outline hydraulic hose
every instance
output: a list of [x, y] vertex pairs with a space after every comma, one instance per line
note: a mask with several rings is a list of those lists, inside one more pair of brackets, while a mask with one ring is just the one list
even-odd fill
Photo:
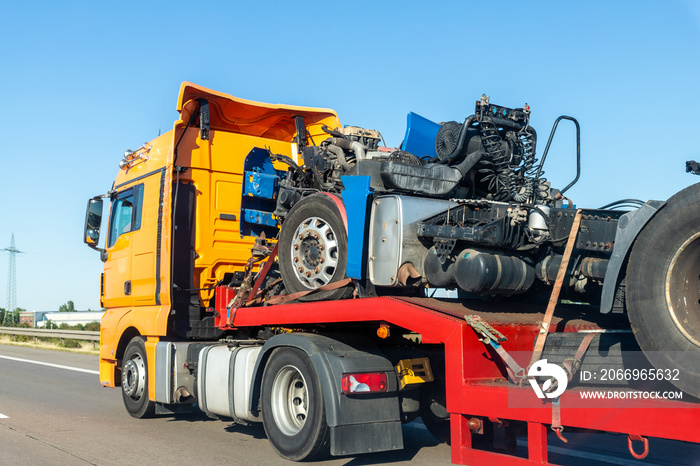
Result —
[[346, 139], [345, 135], [339, 132], [329, 128], [327, 125], [322, 125], [322, 130], [330, 135], [340, 139]]
[[348, 163], [345, 158], [344, 152], [342, 148], [334, 144], [330, 144], [327, 148], [328, 152], [330, 152], [336, 156], [340, 164], [346, 171], [352, 168]]
[[364, 146], [360, 142], [356, 141], [351, 141], [347, 139], [335, 138], [330, 138], [330, 143], [339, 147], [346, 150], [352, 150], [355, 154], [357, 160], [364, 160], [366, 151]]
[[465, 177], [467, 173], [474, 168], [481, 159], [485, 152], [480, 151], [476, 151], [467, 155], [462, 162], [451, 168], [456, 169], [460, 172], [462, 177]]

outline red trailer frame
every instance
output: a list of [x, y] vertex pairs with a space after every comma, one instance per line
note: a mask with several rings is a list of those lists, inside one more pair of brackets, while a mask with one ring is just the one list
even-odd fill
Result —
[[[234, 327], [294, 325], [329, 323], [375, 322], [379, 325], [395, 325], [421, 334], [423, 343], [444, 344], [445, 352], [447, 410], [450, 414], [452, 462], [456, 464], [482, 465], [503, 464], [548, 464], [547, 439], [548, 426], [552, 423], [551, 401], [541, 407], [509, 408], [509, 396], [533, 396], [532, 388], [509, 385], [505, 377], [505, 366], [495, 351], [482, 343], [473, 329], [464, 319], [464, 315], [478, 315], [508, 338], [502, 347], [507, 351], [532, 351], [543, 315], [543, 308], [529, 304], [507, 306], [520, 312], [514, 313], [498, 312], [497, 303], [469, 302], [448, 302], [427, 298], [380, 297], [376, 298], [239, 308], [235, 311]], [[641, 441], [647, 449], [647, 436], [700, 443], [700, 431], [697, 427], [700, 416], [700, 405], [686, 402], [657, 400], [628, 401], [622, 411], [617, 401], [598, 400], [594, 408], [567, 408], [567, 404], [576, 404], [577, 388], [563, 394], [560, 399], [562, 425], [569, 427], [627, 434], [631, 453], [633, 441]], [[522, 421], [527, 423], [528, 458], [472, 448], [470, 419], [475, 416], [487, 417], [494, 421]], [[548, 332], [572, 332], [584, 329], [595, 330], [599, 326], [586, 320], [554, 318]], [[674, 422], [660, 422], [666, 418]]]

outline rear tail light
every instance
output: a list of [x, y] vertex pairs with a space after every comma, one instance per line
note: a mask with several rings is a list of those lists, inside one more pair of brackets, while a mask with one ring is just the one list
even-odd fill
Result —
[[343, 375], [341, 384], [343, 393], [347, 394], [362, 393], [370, 393], [387, 392], [387, 380], [386, 373], [352, 373]]

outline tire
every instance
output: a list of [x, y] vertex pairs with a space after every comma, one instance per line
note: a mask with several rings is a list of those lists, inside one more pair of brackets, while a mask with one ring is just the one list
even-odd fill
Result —
[[262, 418], [265, 431], [270, 442], [279, 455], [288, 460], [299, 461], [323, 458], [329, 454], [330, 440], [330, 430], [326, 422], [325, 405], [319, 379], [308, 356], [301, 351], [291, 348], [278, 348], [272, 354], [265, 368], [262, 383]]
[[700, 399], [700, 210], [700, 183], [685, 189], [673, 196], [642, 230], [631, 251], [627, 271], [627, 308], [631, 327], [640, 347], [655, 369], [680, 371], [678, 379], [671, 382], [678, 388]]
[[144, 339], [140, 336], [132, 339], [129, 343], [124, 354], [122, 369], [122, 380], [121, 384], [124, 403], [127, 411], [132, 417], [139, 418], [145, 418], [152, 417], [155, 412], [155, 402], [149, 400], [147, 361]]
[[[450, 416], [446, 409], [446, 397], [445, 392], [446, 388], [443, 382], [421, 384], [421, 404], [423, 407], [421, 414], [421, 420], [429, 432], [441, 443], [451, 444], [451, 435]], [[444, 364], [441, 360], [436, 366], [433, 366], [433, 370], [442, 368], [444, 371]]]
[[[346, 278], [347, 250], [348, 241], [346, 227], [335, 203], [330, 197], [324, 194], [314, 194], [303, 199], [292, 208], [285, 220], [280, 233], [279, 248], [280, 271], [285, 288], [290, 294], [314, 289]], [[348, 297], [353, 292], [350, 286], [331, 290], [317, 292], [297, 299], [301, 301], [334, 300]]]

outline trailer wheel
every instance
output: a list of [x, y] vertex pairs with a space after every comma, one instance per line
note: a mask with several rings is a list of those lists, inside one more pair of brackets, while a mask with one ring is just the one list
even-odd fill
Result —
[[[284, 285], [289, 293], [293, 293], [312, 290], [345, 278], [347, 258], [347, 234], [345, 226], [337, 207], [331, 198], [323, 194], [316, 194], [304, 198], [293, 207], [285, 220], [280, 233], [279, 256], [280, 270]], [[352, 287], [344, 287], [333, 290], [322, 291], [298, 298], [299, 301], [332, 300], [348, 297], [352, 292]]]
[[127, 411], [130, 415], [136, 418], [144, 418], [153, 417], [155, 410], [155, 403], [149, 399], [147, 361], [144, 339], [140, 336], [132, 339], [129, 343], [124, 354], [122, 369], [122, 380], [121, 384], [124, 403]]
[[674, 195], [641, 232], [631, 251], [627, 275], [627, 308], [631, 326], [640, 347], [655, 369], [679, 371], [678, 380], [670, 381], [676, 386], [696, 398], [700, 397], [700, 210], [700, 183], [685, 189]]
[[320, 382], [310, 360], [306, 354], [294, 348], [278, 348], [271, 356], [265, 368], [262, 381], [262, 415], [264, 428], [270, 442], [279, 455], [289, 460], [298, 461], [314, 459], [328, 455], [330, 442], [330, 430], [326, 422], [325, 407]]

